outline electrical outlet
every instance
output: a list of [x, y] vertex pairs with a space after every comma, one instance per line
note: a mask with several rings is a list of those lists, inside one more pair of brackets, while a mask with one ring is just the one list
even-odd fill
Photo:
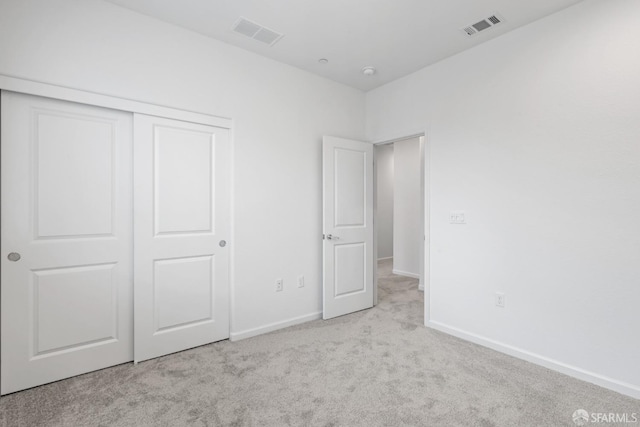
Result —
[[283, 279], [281, 278], [277, 279], [276, 280], [276, 292], [279, 292], [283, 290]]
[[499, 307], [504, 308], [505, 306], [505, 297], [504, 293], [498, 292], [496, 292], [495, 295], [495, 305]]
[[298, 288], [303, 288], [305, 285], [304, 281], [304, 277], [305, 276], [301, 275], [297, 277]]

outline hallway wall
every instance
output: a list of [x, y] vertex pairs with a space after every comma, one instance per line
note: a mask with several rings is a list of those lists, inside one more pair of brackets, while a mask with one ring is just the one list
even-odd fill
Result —
[[400, 274], [418, 278], [420, 274], [420, 246], [423, 240], [422, 235], [421, 179], [420, 138], [412, 138], [394, 142], [394, 195], [393, 208], [394, 212], [393, 231], [394, 238], [393, 243], [393, 249], [394, 257], [393, 270], [395, 274]]
[[377, 192], [376, 196], [377, 221], [376, 225], [377, 233], [377, 239], [378, 259], [388, 258], [393, 257], [393, 242], [394, 236], [393, 232], [394, 208], [394, 144], [385, 144], [374, 147], [376, 151], [377, 181]]

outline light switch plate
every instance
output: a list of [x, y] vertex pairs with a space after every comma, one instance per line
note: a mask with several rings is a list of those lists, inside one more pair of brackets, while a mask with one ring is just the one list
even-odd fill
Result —
[[466, 224], [466, 215], [464, 211], [451, 211], [450, 214], [450, 221], [448, 221], [452, 224]]

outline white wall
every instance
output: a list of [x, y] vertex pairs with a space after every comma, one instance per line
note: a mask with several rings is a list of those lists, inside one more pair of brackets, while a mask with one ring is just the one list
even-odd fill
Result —
[[422, 241], [421, 208], [421, 180], [420, 137], [394, 142], [394, 219], [393, 226], [394, 232], [393, 249], [394, 254], [393, 269], [394, 274], [407, 275], [411, 277], [419, 277], [420, 271], [420, 246]]
[[377, 183], [376, 206], [376, 219], [378, 259], [393, 257], [393, 244], [394, 194], [393, 190], [394, 184], [394, 144], [387, 144], [375, 146], [376, 153]]
[[[430, 291], [431, 325], [640, 397], [639, 333], [640, 281], [640, 122], [640, 3], [636, 0], [589, 0], [443, 61], [367, 94], [368, 139], [384, 140], [426, 129], [430, 155], [430, 246], [431, 260]], [[449, 210], [466, 210], [467, 225], [449, 225]], [[506, 293], [506, 308], [498, 308], [493, 304], [496, 290]]]
[[[231, 243], [235, 252], [235, 316], [232, 320], [232, 332], [240, 333], [269, 324], [319, 312], [321, 307], [321, 138], [324, 133], [359, 140], [364, 138], [364, 95], [360, 92], [291, 67], [126, 10], [105, 2], [92, 0], [1, 0], [0, 5], [0, 73], [30, 79], [232, 118], [234, 122], [235, 238]], [[299, 274], [305, 274], [305, 288], [298, 289], [294, 282]], [[274, 280], [284, 278], [284, 291], [276, 294]]]

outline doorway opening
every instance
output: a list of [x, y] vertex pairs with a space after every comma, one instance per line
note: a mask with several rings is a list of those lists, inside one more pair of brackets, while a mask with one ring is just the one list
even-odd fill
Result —
[[426, 295], [417, 295], [414, 291], [425, 291], [425, 245], [426, 241], [425, 190], [425, 142], [424, 133], [374, 144], [375, 165], [374, 170], [374, 234], [376, 285], [374, 299], [376, 304], [391, 293], [412, 291], [415, 298], [426, 301]]

